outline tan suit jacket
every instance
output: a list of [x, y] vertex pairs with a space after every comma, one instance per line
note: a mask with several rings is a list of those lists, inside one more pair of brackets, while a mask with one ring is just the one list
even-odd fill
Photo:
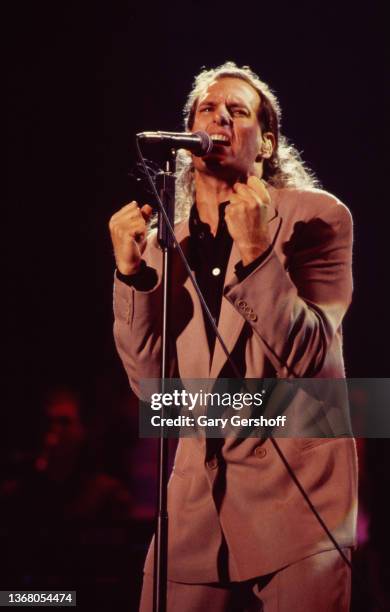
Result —
[[[283, 378], [309, 377], [344, 378], [341, 323], [351, 300], [352, 221], [348, 208], [325, 191], [270, 188], [271, 199], [269, 225], [273, 248], [270, 255], [246, 278], [239, 283], [233, 268], [240, 258], [234, 243], [228, 264], [219, 323], [219, 330], [232, 356], [239, 360], [246, 378], [274, 377]], [[316, 552], [334, 548], [293, 482], [269, 440], [228, 438], [221, 442], [185, 438], [180, 440], [169, 485], [169, 554], [168, 575], [171, 580], [193, 583], [218, 581], [220, 574], [222, 533], [227, 544], [229, 578], [235, 581], [269, 573]], [[357, 506], [357, 470], [354, 440], [346, 438], [279, 438], [279, 444], [311, 500], [341, 546], [354, 546]], [[147, 292], [138, 291], [116, 279], [114, 294], [115, 325], [114, 330], [117, 347], [135, 393], [139, 393], [139, 379], [160, 377], [160, 346], [161, 284]], [[212, 359], [209, 350], [200, 302], [179, 259], [175, 255], [171, 375], [183, 378], [214, 378], [223, 375], [227, 360], [218, 342]], [[161, 273], [161, 253], [152, 235], [144, 254], [147, 263]], [[189, 229], [186, 221], [176, 225], [176, 235], [184, 250], [188, 249]], [[151, 551], [146, 562], [146, 571], [152, 571]]]

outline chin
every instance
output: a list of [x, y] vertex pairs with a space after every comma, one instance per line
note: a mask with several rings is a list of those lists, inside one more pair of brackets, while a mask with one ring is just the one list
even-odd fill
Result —
[[249, 169], [243, 167], [233, 163], [228, 159], [217, 156], [210, 155], [203, 159], [205, 165], [208, 171], [215, 174], [219, 175], [223, 175], [224, 179], [227, 176], [231, 177], [233, 181], [237, 177], [243, 176], [247, 176], [249, 172]]

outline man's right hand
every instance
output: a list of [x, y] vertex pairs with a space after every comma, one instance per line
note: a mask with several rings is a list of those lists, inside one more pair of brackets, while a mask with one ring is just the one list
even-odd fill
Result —
[[109, 226], [117, 268], [122, 274], [127, 275], [136, 274], [140, 267], [142, 255], [146, 245], [147, 226], [153, 211], [152, 207], [147, 204], [139, 208], [137, 202], [133, 201], [123, 207], [110, 218]]

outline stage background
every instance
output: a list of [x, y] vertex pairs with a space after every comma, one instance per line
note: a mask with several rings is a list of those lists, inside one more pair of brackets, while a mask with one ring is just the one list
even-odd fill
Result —
[[[195, 73], [204, 65], [211, 67], [230, 59], [251, 66], [277, 92], [283, 111], [283, 131], [296, 145], [325, 187], [350, 207], [355, 221], [354, 300], [344, 324], [344, 346], [348, 377], [388, 377], [388, 273], [389, 217], [387, 135], [384, 109], [388, 98], [386, 75], [385, 21], [380, 4], [312, 3], [231, 3], [199, 1], [133, 4], [129, 2], [55, 3], [44, 2], [14, 4], [4, 19], [7, 71], [1, 76], [8, 104], [6, 123], [8, 167], [2, 226], [3, 268], [1, 283], [4, 309], [2, 339], [3, 370], [1, 441], [1, 491], [5, 516], [1, 527], [3, 554], [0, 588], [78, 588], [84, 609], [136, 610], [142, 560], [152, 528], [154, 442], [137, 440], [136, 403], [130, 392], [112, 341], [112, 280], [114, 265], [107, 226], [110, 216], [123, 204], [144, 193], [129, 175], [135, 164], [134, 133], [143, 130], [182, 130], [181, 109]], [[384, 601], [385, 493], [388, 484], [389, 441], [360, 443], [362, 488], [362, 545], [356, 556], [354, 610], [377, 612]], [[48, 489], [41, 484], [52, 448], [68, 426], [73, 428], [64, 451], [78, 445], [84, 448], [83, 481], [70, 460], [71, 482]], [[86, 481], [97, 496], [92, 510], [80, 502]], [[113, 509], [107, 500], [118, 499], [118, 508]]]

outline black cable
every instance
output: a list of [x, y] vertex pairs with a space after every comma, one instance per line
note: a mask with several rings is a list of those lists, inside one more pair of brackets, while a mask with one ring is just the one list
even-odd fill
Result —
[[299, 490], [323, 529], [336, 548], [347, 565], [352, 569], [352, 565], [342, 549], [313, 504], [312, 503], [309, 497], [287, 460], [276, 441], [272, 436], [268, 436], [270, 440], [281, 459], [287, 470], [290, 476]]
[[[243, 379], [222, 338], [197, 282], [189, 265], [182, 249], [177, 239], [167, 213], [162, 203], [152, 178], [150, 174], [144, 159], [139, 145], [138, 138], [136, 138], [136, 144], [137, 152], [146, 175], [157, 201], [159, 210], [163, 216], [169, 232], [178, 251], [195, 290], [198, 296], [215, 333], [228, 360], [232, 367], [237, 378]], [[304, 488], [298, 479], [276, 440], [269, 434], [269, 438], [290, 476], [305, 500], [312, 512], [348, 567], [352, 570], [352, 565], [335, 538], [313, 504]]]

